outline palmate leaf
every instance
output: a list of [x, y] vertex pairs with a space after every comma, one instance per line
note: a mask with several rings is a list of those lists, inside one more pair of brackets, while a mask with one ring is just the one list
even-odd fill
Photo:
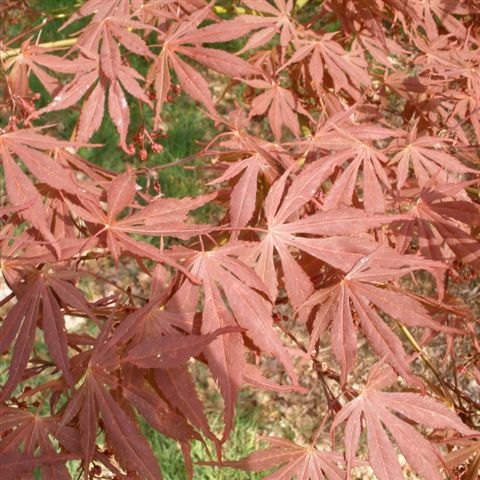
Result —
[[449, 126], [468, 149], [468, 145], [473, 145], [480, 141], [480, 111], [477, 107], [477, 103], [480, 96], [480, 90], [472, 87], [476, 87], [474, 81], [472, 81], [473, 86], [463, 91], [459, 91], [452, 89], [447, 92], [448, 99], [439, 106], [439, 116], [449, 115], [452, 111], [455, 117], [469, 119], [469, 129], [465, 128], [464, 122], [459, 122], [452, 119], [447, 120]]
[[210, 12], [210, 5], [195, 12], [177, 24], [171, 25], [169, 29], [161, 39], [163, 46], [162, 50], [153, 64], [148, 74], [147, 79], [149, 83], [154, 84], [157, 95], [157, 100], [155, 112], [155, 126], [159, 124], [161, 111], [171, 84], [170, 68], [174, 69], [181, 87], [185, 93], [201, 104], [212, 115], [216, 118], [218, 117], [207, 81], [199, 72], [181, 58], [180, 54], [222, 74], [232, 77], [246, 76], [259, 73], [258, 69], [239, 57], [224, 51], [200, 46], [204, 43], [233, 40], [242, 36], [250, 30], [250, 26], [243, 24], [238, 28], [227, 29], [222, 23], [210, 25], [199, 29], [198, 25], [207, 18]]
[[[395, 383], [396, 377], [391, 368], [379, 362], [370, 372], [367, 383], [361, 395], [345, 405], [336, 416], [332, 426], [332, 433], [345, 421], [345, 446], [347, 459], [352, 459], [359, 447], [360, 433], [364, 428], [367, 432], [367, 445], [370, 463], [378, 480], [401, 480], [405, 478], [398, 460], [397, 455], [385, 429], [390, 433], [407, 461], [421, 477], [436, 480], [442, 480], [439, 470], [439, 454], [431, 443], [413, 428], [412, 423], [422, 424], [431, 428], [453, 430], [466, 435], [474, 433], [470, 428], [463, 424], [458, 416], [444, 405], [430, 397], [415, 393], [389, 392], [380, 391]], [[349, 461], [349, 471], [353, 462]]]
[[305, 252], [336, 268], [347, 271], [375, 244], [367, 236], [355, 238], [346, 236], [352, 234], [360, 234], [389, 221], [390, 217], [370, 215], [359, 209], [345, 208], [333, 211], [319, 212], [301, 219], [294, 219], [297, 213], [315, 194], [319, 185], [327, 178], [330, 172], [330, 166], [322, 161], [318, 161], [307, 166], [294, 180], [285, 194], [287, 180], [290, 174], [289, 170], [272, 185], [265, 201], [264, 207], [268, 231], [259, 243], [248, 251], [244, 258], [255, 266], [256, 271], [268, 287], [272, 299], [276, 299], [278, 282], [274, 259], [274, 250], [278, 253], [284, 276], [285, 288], [292, 304], [297, 310], [314, 290], [313, 283], [292, 254], [293, 249]]
[[111, 34], [107, 34], [102, 44], [102, 52], [98, 54], [81, 48], [81, 54], [74, 60], [75, 70], [75, 77], [58, 91], [53, 99], [47, 106], [36, 111], [36, 116], [52, 111], [62, 110], [73, 106], [86, 95], [88, 96], [83, 105], [76, 136], [77, 141], [82, 142], [88, 141], [101, 125], [104, 113], [107, 93], [108, 91], [108, 112], [118, 132], [120, 144], [124, 150], [129, 151], [126, 141], [130, 119], [130, 111], [125, 95], [124, 90], [145, 104], [152, 105], [150, 100], [138, 82], [144, 79], [135, 69], [123, 64], [117, 43]]
[[[385, 195], [391, 188], [391, 181], [389, 177], [389, 160], [386, 149], [378, 148], [374, 142], [397, 137], [401, 135], [400, 131], [379, 126], [369, 123], [356, 123], [351, 121], [351, 116], [356, 111], [352, 108], [345, 111], [341, 111], [325, 121], [319, 122], [315, 134], [310, 138], [304, 140], [302, 150], [308, 152], [314, 149], [319, 152], [328, 154], [323, 159], [325, 169], [330, 168], [331, 173], [335, 168], [340, 170], [327, 194], [324, 203], [325, 209], [333, 209], [352, 205], [354, 198], [362, 197], [364, 209], [370, 212], [384, 212], [386, 204]], [[361, 195], [357, 184], [360, 177], [362, 181]]]
[[349, 94], [353, 99], [360, 100], [362, 91], [370, 85], [370, 78], [364, 51], [356, 42], [348, 52], [334, 39], [338, 34], [334, 33], [326, 33], [321, 36], [311, 34], [312, 38], [303, 39], [296, 41], [296, 50], [292, 57], [285, 64], [283, 68], [302, 62], [306, 63], [314, 88], [320, 96], [324, 92], [325, 76], [326, 71], [332, 79], [335, 93], [343, 91]]
[[432, 0], [425, 4], [412, 3], [411, 10], [414, 10], [405, 21], [415, 28], [422, 28], [426, 33], [428, 38], [432, 40], [436, 39], [439, 34], [439, 24], [448, 30], [448, 32], [462, 39], [467, 35], [467, 30], [460, 20], [459, 21], [454, 15], [467, 15], [473, 11], [474, 7], [464, 0], [457, 1], [449, 0]]
[[34, 73], [50, 95], [60, 88], [61, 84], [59, 80], [51, 75], [48, 71], [49, 70], [59, 73], [70, 74], [75, 72], [75, 65], [71, 60], [55, 55], [50, 54], [56, 49], [50, 49], [30, 44], [30, 40], [22, 43], [20, 55], [12, 57], [5, 62], [4, 67], [6, 72], [8, 72], [8, 80], [10, 93], [17, 96], [25, 97], [30, 93], [29, 80], [29, 74]]
[[291, 91], [281, 86], [279, 79], [273, 78], [268, 78], [266, 75], [266, 79], [245, 80], [245, 83], [255, 88], [263, 89], [265, 91], [253, 99], [249, 115], [251, 117], [267, 115], [274, 136], [277, 141], [281, 139], [282, 135], [282, 126], [288, 128], [296, 137], [300, 137], [300, 125], [297, 116], [297, 112], [308, 117], [308, 113]]
[[130, 12], [131, 0], [88, 0], [63, 24], [61, 28], [64, 29], [72, 23], [80, 19], [93, 15], [92, 22], [96, 23], [100, 23], [107, 18], [114, 15], [122, 17], [123, 16], [128, 16]]
[[113, 63], [119, 59], [121, 55], [119, 45], [131, 52], [150, 59], [154, 56], [143, 39], [133, 31], [133, 29], [150, 31], [155, 30], [155, 27], [132, 19], [132, 16], [117, 9], [113, 14], [108, 16], [100, 21], [95, 21], [95, 17], [91, 20], [89, 24], [81, 30], [80, 35], [77, 40], [76, 45], [87, 51], [100, 54], [101, 62], [105, 71], [109, 72]]
[[407, 356], [401, 341], [379, 315], [378, 309], [406, 326], [428, 328], [442, 331], [446, 328], [432, 319], [428, 312], [418, 301], [398, 291], [390, 291], [386, 286], [386, 282], [393, 281], [412, 271], [423, 269], [434, 271], [443, 265], [416, 257], [398, 254], [386, 246], [371, 244], [369, 253], [359, 259], [340, 281], [331, 286], [316, 291], [301, 308], [309, 311], [318, 305], [318, 310], [312, 327], [309, 351], [313, 351], [319, 339], [331, 326], [332, 350], [341, 367], [341, 382], [345, 385], [349, 373], [355, 365], [357, 342], [356, 329], [353, 322], [354, 314], [358, 320], [359, 326], [375, 353], [392, 367], [409, 382], [415, 384], [419, 383], [411, 373]]
[[153, 338], [158, 338], [170, 334], [191, 333], [193, 329], [193, 323], [183, 308], [184, 314], [166, 309], [166, 303], [171, 292], [167, 291], [164, 295], [154, 296], [144, 305], [123, 318], [122, 320], [106, 343], [104, 349], [107, 355], [121, 345], [128, 342], [131, 348], [142, 342], [147, 342]]
[[[477, 70], [479, 66], [479, 59], [472, 48], [472, 44], [468, 41], [457, 41], [453, 44], [451, 35], [441, 35], [432, 42], [426, 43], [419, 38], [415, 41], [423, 54], [418, 56], [415, 62], [419, 67], [419, 76], [423, 84], [430, 88], [437, 88], [442, 84], [443, 96], [444, 100], [432, 107], [436, 121], [448, 126], [449, 131], [453, 132], [464, 145], [477, 144], [480, 130], [479, 123], [479, 111], [477, 107], [480, 94]], [[458, 89], [458, 82], [462, 82], [462, 88]]]
[[3, 166], [7, 195], [11, 205], [16, 207], [20, 207], [28, 204], [29, 208], [20, 210], [19, 215], [29, 222], [47, 240], [58, 250], [57, 242], [50, 230], [48, 223], [47, 208], [43, 205], [42, 196], [32, 181], [17, 164], [15, 157], [20, 160], [37, 180], [55, 191], [66, 193], [81, 199], [89, 196], [75, 178], [72, 171], [49, 155], [49, 151], [57, 148], [61, 149], [75, 145], [70, 142], [62, 141], [40, 133], [41, 128], [31, 128], [29, 129], [21, 129], [11, 132], [0, 134], [0, 156]]
[[[136, 29], [150, 30], [155, 29], [143, 23], [131, 19], [125, 10], [130, 8], [127, 2], [124, 7], [112, 5], [108, 16], [100, 21], [95, 21], [97, 16], [102, 16], [99, 11], [95, 10], [96, 15], [88, 25], [82, 29], [81, 34], [77, 40], [76, 46], [83, 54], [74, 62], [77, 66], [75, 78], [70, 85], [66, 85], [46, 110], [53, 109], [57, 110], [62, 103], [58, 101], [58, 97], [71, 92], [73, 86], [82, 86], [91, 93], [83, 104], [77, 130], [77, 140], [86, 141], [99, 129], [103, 120], [106, 96], [108, 89], [108, 111], [120, 135], [120, 145], [127, 150], [126, 137], [130, 120], [128, 105], [123, 91], [121, 87], [134, 97], [148, 105], [152, 106], [148, 97], [144, 92], [139, 83], [143, 78], [137, 71], [123, 63], [120, 45], [133, 53], [150, 59], [154, 56], [143, 39], [131, 30]], [[98, 65], [96, 69], [101, 79], [92, 90], [91, 86], [95, 79], [89, 73], [80, 77], [78, 71], [88, 66], [87, 59], [98, 59]], [[92, 7], [84, 10], [93, 13]], [[63, 102], [63, 109], [68, 103]], [[87, 3], [84, 7], [90, 7]]]
[[353, 29], [354, 32], [360, 35], [364, 33], [364, 29], [369, 30], [374, 36], [374, 38], [378, 39], [377, 43], [381, 45], [385, 42], [385, 32], [382, 24], [382, 20], [386, 19], [390, 13], [386, 7], [395, 2], [390, 2], [384, 3], [379, 0], [343, 3], [338, 0], [329, 0], [322, 4], [322, 9], [326, 9], [324, 13], [333, 12], [338, 19], [342, 22], [342, 30], [351, 33]]
[[[195, 312], [202, 292], [204, 296], [201, 331], [207, 333], [218, 328], [229, 327], [236, 324], [245, 329], [245, 334], [258, 349], [277, 358], [281, 362], [292, 379], [295, 387], [299, 385], [290, 354], [282, 343], [273, 323], [271, 304], [267, 301], [268, 291], [260, 279], [251, 268], [237, 258], [244, 248], [244, 244], [233, 242], [219, 248], [204, 253], [180, 249], [176, 256], [182, 256], [191, 273], [202, 282], [202, 287], [186, 280], [172, 298], [170, 307], [186, 315], [190, 312]], [[245, 346], [240, 334], [233, 333], [228, 335], [221, 335], [205, 352], [212, 374], [216, 378], [225, 401], [225, 427], [223, 439], [226, 439], [232, 426], [234, 408], [239, 389], [243, 383], [243, 377], [245, 366]]]
[[[81, 205], [69, 203], [70, 211], [76, 216], [91, 225], [92, 237], [88, 241], [99, 237], [104, 245], [111, 250], [113, 257], [117, 262], [122, 252], [127, 252], [131, 255], [139, 257], [147, 257], [179, 267], [179, 265], [170, 260], [168, 255], [149, 244], [132, 238], [127, 234], [136, 234], [154, 236], [171, 236], [184, 239], [209, 231], [211, 227], [204, 225], [197, 225], [186, 222], [189, 211], [198, 208], [214, 198], [216, 194], [209, 194], [193, 198], [176, 199], [163, 197], [151, 199], [150, 203], [143, 207], [134, 201], [137, 190], [135, 176], [133, 172], [129, 170], [111, 181], [108, 187], [106, 211], [99, 201], [93, 202], [86, 201]], [[122, 211], [127, 208], [136, 209], [129, 215], [117, 218]]]
[[234, 317], [240, 326], [247, 329], [245, 333], [262, 351], [275, 356], [280, 360], [295, 383], [297, 383], [297, 377], [291, 359], [274, 328], [270, 305], [262, 295], [268, 294], [266, 288], [257, 275], [241, 261], [232, 257], [228, 245], [208, 253], [207, 255], [203, 254], [196, 259], [202, 263], [196, 267], [203, 270], [199, 274], [200, 278], [210, 284], [214, 283], [221, 287]]
[[297, 37], [297, 26], [292, 14], [294, 6], [293, 0], [275, 0], [272, 4], [264, 0], [242, 0], [242, 3], [255, 12], [261, 12], [262, 16], [242, 15], [237, 17], [233, 22], [240, 24], [252, 24], [251, 30], [259, 30], [252, 35], [245, 46], [242, 48], [241, 52], [260, 47], [270, 41], [276, 34], [280, 34], [280, 45], [285, 48], [291, 41]]
[[344, 480], [347, 474], [341, 467], [345, 464], [343, 454], [321, 450], [312, 445], [304, 447], [284, 439], [273, 437], [266, 437], [262, 439], [270, 444], [269, 448], [257, 451], [238, 461], [208, 462], [200, 462], [201, 465], [206, 465], [239, 469], [248, 472], [259, 472], [269, 469], [278, 468], [275, 472], [263, 477], [267, 480]]
[[228, 127], [232, 129], [232, 138], [221, 142], [222, 152], [215, 152], [219, 160], [219, 164], [225, 163], [226, 169], [224, 173], [208, 184], [215, 184], [236, 179], [235, 187], [231, 190], [229, 206], [230, 225], [234, 228], [240, 228], [232, 233], [233, 238], [237, 238], [241, 231], [240, 227], [244, 227], [251, 219], [256, 209], [259, 186], [259, 178], [270, 184], [278, 177], [283, 168], [292, 166], [295, 160], [287, 151], [272, 143], [264, 141], [245, 132], [243, 122], [249, 121], [239, 114], [239, 118], [234, 118], [234, 122], [229, 122]]
[[447, 261], [451, 259], [452, 252], [458, 260], [470, 265], [476, 269], [480, 268], [480, 242], [470, 233], [471, 228], [480, 224], [480, 210], [477, 204], [470, 202], [468, 196], [461, 198], [464, 188], [471, 182], [451, 183], [440, 185], [435, 185], [432, 179], [421, 191], [418, 199], [408, 212], [404, 220], [398, 222], [397, 237], [397, 248], [401, 253], [406, 250], [414, 237], [418, 237], [419, 252], [425, 257], [436, 260]]
[[467, 173], [477, 173], [477, 171], [464, 166], [456, 157], [446, 151], [449, 143], [444, 138], [425, 135], [418, 135], [417, 128], [417, 122], [408, 133], [405, 146], [402, 146], [392, 159], [392, 162], [397, 163], [397, 188], [401, 190], [409, 176], [409, 169], [410, 163], [413, 168], [414, 173], [420, 187], [424, 187], [433, 176], [437, 182], [451, 183], [451, 181]]
[[90, 366], [82, 384], [70, 400], [64, 413], [63, 424], [67, 426], [77, 414], [80, 430], [84, 469], [88, 471], [89, 464], [94, 456], [97, 432], [98, 416], [102, 417], [108, 444], [113, 448], [118, 463], [128, 471], [135, 471], [143, 478], [150, 480], [158, 480], [162, 478], [159, 466], [150, 446], [133, 421], [114, 398], [105, 385], [116, 386], [115, 378], [96, 367]]
[[66, 466], [67, 461], [78, 458], [78, 452], [66, 453], [56, 453], [56, 449], [49, 435], [55, 436], [57, 441], [61, 436], [56, 434], [55, 430], [58, 425], [57, 419], [52, 417], [44, 417], [17, 408], [1, 407], [0, 412], [0, 474], [5, 475], [23, 475], [31, 473], [34, 468], [40, 467], [43, 478], [49, 478], [61, 480], [69, 480], [70, 476]]
[[74, 424], [79, 431], [82, 463], [84, 471], [88, 472], [91, 461], [96, 457], [95, 453], [99, 416], [101, 416], [107, 444], [112, 448], [116, 460], [120, 466], [128, 472], [135, 472], [142, 478], [153, 480], [158, 480], [162, 478], [161, 471], [149, 444], [138, 428], [132, 410], [127, 409], [122, 403], [122, 397], [117, 378], [113, 373], [119, 366], [118, 356], [116, 350], [108, 347], [108, 338], [111, 332], [113, 318], [111, 316], [102, 328], [91, 349], [84, 353], [78, 365], [83, 373], [62, 412], [62, 419], [60, 431], [64, 428], [69, 428]]
[[[192, 349], [185, 349], [186, 344], [192, 343], [198, 353], [208, 348], [208, 344], [214, 340], [216, 332], [209, 336], [195, 335], [180, 335], [178, 329], [191, 333], [192, 324], [182, 319], [187, 314], [168, 310], [168, 306], [162, 305], [166, 298], [160, 297], [153, 299], [124, 319], [101, 348], [97, 350], [97, 363], [105, 364], [118, 364], [116, 351], [128, 342], [133, 355], [131, 364], [127, 357], [122, 363], [122, 377], [126, 385], [122, 385], [122, 394], [154, 427], [162, 433], [181, 442], [187, 464], [191, 463], [189, 456], [189, 443], [192, 438], [202, 439], [189, 424], [197, 429], [218, 446], [218, 440], [211, 430], [201, 402], [197, 394], [194, 382], [185, 362], [196, 353]], [[144, 347], [151, 349], [153, 358], [157, 362], [153, 371], [153, 382], [149, 364], [142, 365]], [[230, 333], [219, 337], [237, 335], [238, 327], [222, 329]], [[163, 358], [158, 358], [159, 348], [165, 345]], [[137, 363], [145, 368], [135, 367]]]
[[17, 294], [18, 303], [13, 306], [3, 320], [0, 329], [0, 352], [4, 352], [14, 342], [12, 354], [15, 359], [10, 365], [8, 381], [3, 385], [0, 398], [8, 398], [22, 378], [33, 349], [37, 325], [41, 327], [48, 351], [58, 369], [62, 373], [63, 379], [68, 386], [73, 386], [74, 382], [69, 363], [67, 331], [66, 333], [63, 307], [70, 306], [91, 317], [95, 318], [90, 306], [81, 293], [70, 281], [75, 275], [67, 275], [65, 279], [61, 272], [37, 272], [25, 281], [14, 287]]

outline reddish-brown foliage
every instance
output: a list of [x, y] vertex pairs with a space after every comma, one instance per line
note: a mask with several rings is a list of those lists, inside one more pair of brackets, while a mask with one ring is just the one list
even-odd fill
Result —
[[[480, 149], [480, 6], [477, 1], [321, 0], [242, 0], [227, 20], [211, 1], [86, 0], [63, 27], [84, 23], [72, 41], [42, 47], [26, 35], [0, 54], [6, 81], [0, 144], [3, 179], [0, 240], [2, 277], [11, 292], [1, 299], [0, 354], [8, 366], [0, 392], [0, 476], [32, 477], [38, 468], [45, 479], [70, 479], [66, 463], [75, 459], [84, 480], [101, 478], [106, 469], [119, 479], [162, 479], [161, 468], [139, 426], [140, 416], [152, 427], [181, 444], [189, 477], [193, 477], [190, 442], [208, 438], [216, 447], [218, 460], [203, 463], [252, 471], [276, 469], [265, 478], [307, 480], [355, 478], [357, 466], [370, 467], [378, 480], [401, 480], [408, 468], [424, 479], [460, 478], [474, 480], [480, 471], [479, 434], [479, 364], [478, 319], [456, 295], [451, 283], [480, 268], [478, 168]], [[79, 154], [104, 123], [105, 110], [118, 131], [118, 147], [135, 156], [137, 137], [130, 130], [131, 107], [140, 108], [150, 139], [165, 125], [161, 113], [173, 90], [185, 92], [220, 130], [200, 155], [207, 171], [204, 195], [170, 199], [155, 190], [155, 170], [127, 167], [119, 174], [94, 166]], [[277, 437], [266, 438], [270, 446], [241, 460], [222, 460], [221, 447], [231, 434], [239, 392], [246, 386], [304, 394], [304, 365], [310, 361], [329, 395], [317, 399], [320, 428], [309, 445], [299, 445]], [[92, 300], [81, 287], [81, 282], [108, 282], [95, 267], [110, 261], [118, 269], [133, 262], [152, 280], [148, 299], [116, 286], [114, 294]], [[224, 400], [224, 429], [219, 434], [211, 429], [187, 362], [193, 358], [207, 366]], [[80, 113], [70, 141], [57, 139], [58, 129], [45, 123], [51, 112], [77, 107]], [[222, 205], [224, 216], [214, 224], [196, 224], [190, 213], [206, 204]], [[285, 372], [282, 385], [261, 370], [263, 356], [273, 358]], [[41, 109], [28, 77], [35, 76], [50, 97]], [[78, 334], [65, 325], [68, 314], [85, 318], [88, 329]], [[360, 362], [378, 358], [367, 379], [358, 375]], [[331, 447], [317, 441], [325, 423], [331, 427]], [[233, 54], [218, 42], [243, 41], [243, 48]], [[444, 358], [432, 358], [428, 352], [433, 343]], [[223, 83], [228, 86], [221, 97], [211, 88]], [[427, 277], [428, 295], [415, 286]], [[43, 341], [47, 354], [37, 352], [38, 341]], [[322, 345], [333, 353], [324, 359]], [[365, 450], [359, 447], [365, 431]], [[145, 160], [143, 143], [138, 155]]]

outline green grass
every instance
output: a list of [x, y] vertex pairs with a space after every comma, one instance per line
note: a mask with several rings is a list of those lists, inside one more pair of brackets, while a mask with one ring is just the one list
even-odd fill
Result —
[[[165, 106], [162, 116], [167, 126], [167, 137], [160, 142], [164, 148], [163, 152], [157, 155], [152, 155], [146, 166], [155, 166], [173, 162], [199, 152], [205, 139], [213, 136], [213, 123], [205, 117], [196, 104], [184, 96], [180, 96], [174, 103]], [[167, 196], [173, 196], [178, 197], [196, 195], [205, 191], [205, 181], [202, 170], [202, 159], [187, 164], [174, 166], [160, 170], [159, 179], [163, 193]]]
[[[234, 428], [223, 449], [223, 459], [228, 460], [237, 460], [246, 456], [259, 448], [257, 433], [260, 427], [258, 419], [259, 415], [256, 407], [249, 409], [244, 409], [237, 413]], [[161, 466], [165, 480], [183, 480], [187, 478], [183, 457], [177, 443], [161, 435], [150, 427], [145, 425], [142, 430], [146, 435]], [[194, 480], [260, 480], [265, 474], [244, 472], [239, 470], [228, 468], [223, 468], [194, 465]], [[215, 460], [209, 456], [204, 445], [200, 442], [194, 441], [192, 445], [192, 457], [195, 462]], [[217, 414], [210, 419], [213, 430], [221, 430], [222, 418]], [[211, 443], [208, 448], [214, 453]]]

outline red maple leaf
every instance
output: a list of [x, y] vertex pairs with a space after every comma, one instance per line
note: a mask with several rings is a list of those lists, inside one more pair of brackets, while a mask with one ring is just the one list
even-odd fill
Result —
[[348, 469], [352, 466], [354, 456], [359, 446], [360, 434], [362, 430], [367, 430], [367, 446], [369, 454], [369, 462], [379, 480], [401, 480], [405, 478], [394, 448], [385, 430], [389, 432], [408, 462], [421, 477], [436, 480], [442, 480], [438, 466], [439, 455], [432, 443], [414, 429], [411, 423], [423, 424], [431, 428], [453, 430], [467, 435], [472, 434], [472, 430], [465, 426], [456, 414], [439, 402], [430, 397], [410, 392], [385, 392], [381, 391], [394, 383], [396, 376], [391, 369], [380, 362], [371, 370], [365, 388], [359, 396], [344, 406], [337, 415], [332, 425], [332, 432], [345, 422], [345, 446]]
[[60, 90], [56, 94], [51, 103], [35, 112], [37, 116], [47, 112], [65, 109], [75, 105], [83, 96], [88, 95], [82, 107], [77, 134], [77, 140], [84, 143], [98, 130], [103, 120], [106, 96], [108, 90], [108, 112], [120, 135], [120, 144], [124, 150], [129, 151], [126, 140], [130, 118], [129, 108], [123, 89], [147, 105], [152, 104], [138, 82], [144, 79], [137, 71], [123, 64], [118, 47], [112, 36], [107, 35], [102, 44], [104, 46], [100, 56], [81, 48], [81, 53], [75, 61], [75, 77]]
[[402, 252], [406, 250], [414, 237], [418, 237], [419, 251], [424, 257], [448, 262], [453, 253], [457, 259], [476, 268], [480, 268], [480, 243], [471, 233], [471, 227], [480, 224], [480, 209], [475, 203], [471, 202], [468, 196], [462, 195], [465, 187], [471, 182], [449, 183], [437, 186], [432, 178], [421, 191], [418, 199], [408, 212], [404, 220], [398, 221], [397, 238], [397, 250]]
[[183, 60], [180, 55], [185, 56], [201, 64], [222, 74], [233, 77], [247, 76], [258, 73], [258, 69], [239, 57], [225, 51], [199, 46], [204, 43], [233, 40], [240, 37], [250, 31], [248, 26], [240, 25], [240, 28], [228, 28], [223, 23], [210, 25], [202, 28], [198, 28], [199, 24], [206, 19], [210, 12], [210, 5], [193, 13], [187, 18], [178, 23], [171, 25], [165, 34], [161, 35], [162, 50], [152, 65], [147, 77], [149, 82], [155, 85], [157, 99], [155, 119], [155, 123], [157, 127], [160, 120], [160, 113], [171, 85], [170, 68], [174, 69], [181, 87], [188, 95], [199, 102], [214, 118], [218, 117], [207, 82], [203, 76], [188, 63]]
[[424, 186], [432, 176], [438, 181], [449, 183], [453, 180], [467, 173], [477, 173], [477, 171], [467, 167], [454, 156], [446, 151], [452, 142], [447, 139], [425, 135], [418, 135], [417, 127], [418, 123], [416, 122], [408, 133], [405, 145], [401, 146], [399, 151], [392, 157], [392, 162], [397, 163], [397, 178], [396, 182], [398, 190], [402, 188], [409, 177], [409, 167], [413, 166], [413, 171], [420, 187]]
[[[134, 256], [155, 258], [159, 261], [165, 261], [177, 267], [162, 251], [145, 242], [132, 238], [127, 234], [136, 234], [154, 236], [170, 236], [186, 239], [209, 231], [211, 227], [192, 224], [186, 222], [189, 211], [199, 207], [214, 198], [215, 194], [192, 198], [176, 199], [159, 197], [144, 206], [133, 202], [137, 192], [136, 183], [136, 177], [130, 170], [116, 177], [108, 186], [106, 210], [97, 202], [85, 201], [82, 205], [69, 203], [70, 209], [73, 213], [91, 226], [92, 235], [87, 241], [85, 246], [98, 237], [111, 251], [114, 259], [118, 260], [122, 252], [129, 252]], [[135, 209], [133, 213], [117, 218], [126, 208]]]
[[263, 440], [269, 444], [269, 448], [257, 451], [238, 461], [208, 462], [198, 462], [203, 465], [233, 468], [248, 472], [260, 472], [268, 469], [277, 468], [275, 472], [266, 476], [264, 480], [290, 480], [294, 478], [298, 480], [345, 480], [345, 472], [342, 468], [345, 463], [342, 454], [319, 449], [312, 445], [304, 447], [282, 438], [270, 437], [264, 437]]
[[336, 32], [319, 35], [310, 34], [310, 38], [301, 39], [296, 42], [296, 51], [288, 61], [284, 64], [283, 68], [301, 62], [305, 62], [313, 85], [318, 94], [322, 94], [325, 89], [325, 76], [327, 72], [333, 84], [333, 89], [336, 94], [341, 90], [346, 91], [354, 100], [359, 100], [363, 90], [370, 86], [370, 77], [367, 71], [367, 63], [364, 57], [364, 50], [355, 41], [348, 51], [341, 46], [334, 38], [337, 36]]
[[250, 248], [244, 258], [249, 262], [254, 264], [257, 272], [267, 286], [272, 299], [277, 297], [277, 270], [274, 263], [274, 249], [278, 253], [284, 276], [286, 290], [294, 308], [299, 308], [314, 289], [312, 282], [292, 254], [291, 250], [299, 250], [307, 253], [336, 268], [347, 271], [375, 244], [367, 237], [352, 238], [346, 235], [365, 232], [370, 228], [386, 223], [390, 219], [380, 216], [370, 216], [361, 210], [345, 208], [332, 211], [319, 212], [301, 219], [296, 218], [297, 213], [315, 194], [319, 184], [328, 176], [330, 167], [321, 160], [305, 167], [294, 180], [285, 195], [286, 183], [291, 172], [287, 170], [271, 187], [264, 204], [265, 215], [267, 224], [266, 233], [257, 245]]
[[41, 233], [44, 238], [56, 245], [57, 241], [50, 231], [46, 208], [44, 208], [42, 196], [35, 185], [17, 164], [14, 157], [20, 159], [34, 177], [40, 182], [45, 184], [55, 191], [61, 192], [72, 195], [77, 198], [86, 198], [88, 194], [79, 183], [70, 169], [58, 162], [47, 153], [51, 150], [65, 148], [73, 144], [40, 134], [40, 128], [18, 130], [0, 134], [0, 158], [3, 164], [7, 194], [10, 202], [13, 206], [21, 207], [27, 204], [31, 207], [22, 210], [18, 213]]
[[30, 92], [29, 81], [29, 76], [31, 72], [38, 78], [47, 91], [51, 95], [60, 88], [61, 84], [59, 80], [51, 75], [48, 71], [50, 70], [58, 73], [71, 74], [75, 72], [75, 67], [74, 62], [66, 58], [49, 53], [57, 50], [54, 48], [46, 48], [31, 44], [28, 39], [22, 44], [19, 54], [5, 61], [4, 66], [5, 71], [8, 72], [8, 81], [11, 94], [22, 97], [26, 97]]
[[418, 301], [398, 291], [391, 291], [384, 287], [384, 282], [398, 279], [409, 272], [421, 269], [434, 270], [442, 265], [417, 257], [397, 254], [387, 246], [365, 245], [367, 253], [359, 259], [339, 282], [317, 291], [307, 300], [302, 308], [310, 309], [315, 305], [319, 305], [312, 328], [310, 347], [311, 352], [322, 335], [331, 325], [332, 349], [334, 354], [341, 366], [341, 381], [345, 384], [348, 374], [355, 365], [357, 345], [354, 316], [373, 350], [399, 373], [411, 383], [418, 384], [410, 370], [407, 356], [401, 341], [379, 315], [378, 310], [382, 311], [403, 324], [412, 327], [422, 327], [437, 330], [445, 330], [443, 326], [432, 319], [427, 311]]
[[[67, 446], [63, 444], [64, 435], [58, 433], [59, 420], [54, 417], [46, 417], [16, 408], [0, 407], [0, 430], [2, 434], [2, 440], [0, 444], [0, 474], [5, 475], [9, 474], [22, 477], [27, 474], [33, 475], [33, 470], [39, 466], [43, 477], [64, 480], [70, 479], [70, 475], [66, 465], [67, 461], [78, 458], [80, 452], [72, 450], [70, 444]], [[59, 441], [62, 447], [68, 447], [66, 452], [57, 453], [52, 437]]]
[[[352, 205], [353, 201], [362, 198], [365, 210], [372, 212], [384, 212], [386, 204], [385, 191], [389, 191], [391, 181], [389, 177], [389, 159], [384, 148], [379, 148], [376, 142], [399, 136], [400, 131], [371, 124], [363, 124], [350, 121], [354, 109], [350, 109], [338, 113], [326, 120], [318, 124], [315, 134], [302, 142], [302, 150], [308, 152], [313, 150], [328, 153], [322, 160], [325, 168], [335, 173], [332, 184], [325, 198], [324, 208], [331, 209]], [[362, 178], [362, 187], [357, 186], [358, 178]]]

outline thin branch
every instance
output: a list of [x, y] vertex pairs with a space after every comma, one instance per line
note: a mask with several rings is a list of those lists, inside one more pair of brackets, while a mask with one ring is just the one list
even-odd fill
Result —
[[[68, 39], [42, 43], [37, 45], [38, 46], [47, 49], [60, 49], [69, 47], [73, 45], [77, 42], [77, 38], [72, 38]], [[0, 52], [0, 60], [3, 61], [10, 58], [20, 55], [22, 51], [22, 48], [14, 48], [8, 49]]]

